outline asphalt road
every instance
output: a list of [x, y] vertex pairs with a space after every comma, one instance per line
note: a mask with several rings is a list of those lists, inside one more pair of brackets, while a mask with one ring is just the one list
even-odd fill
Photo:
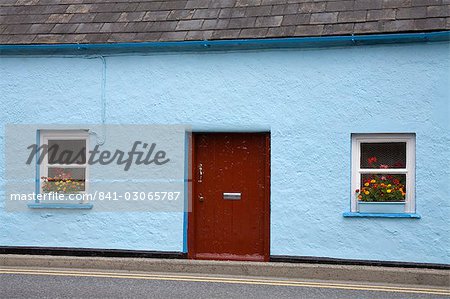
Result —
[[415, 286], [371, 285], [351, 282], [335, 283], [323, 281], [304, 281], [242, 277], [170, 274], [115, 272], [106, 272], [82, 270], [77, 271], [68, 269], [63, 270], [35, 269], [0, 269], [0, 298], [209, 298], [315, 298], [324, 298], [328, 299], [339, 298], [351, 299], [376, 298], [405, 298], [409, 299], [422, 298], [450, 298], [450, 291], [433, 287]]

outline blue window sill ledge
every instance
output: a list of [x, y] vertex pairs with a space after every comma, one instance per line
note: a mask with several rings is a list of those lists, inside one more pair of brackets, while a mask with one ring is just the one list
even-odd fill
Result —
[[91, 209], [93, 208], [93, 204], [87, 203], [89, 204], [74, 204], [54, 203], [29, 203], [27, 208], [36, 209]]
[[344, 212], [342, 217], [355, 218], [407, 218], [420, 219], [421, 217], [419, 214], [415, 213], [368, 213], [348, 212]]

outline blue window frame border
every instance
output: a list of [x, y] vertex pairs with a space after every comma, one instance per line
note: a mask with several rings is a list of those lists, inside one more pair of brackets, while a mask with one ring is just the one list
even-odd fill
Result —
[[[41, 203], [36, 197], [33, 203], [27, 204], [28, 208], [33, 209], [92, 209], [94, 204], [88, 203], [80, 203], [76, 204], [70, 203], [51, 203], [53, 204], [45, 203]], [[40, 194], [40, 166], [36, 157], [35, 180], [35, 195]], [[36, 153], [40, 146], [41, 130], [36, 130]]]
[[421, 215], [417, 213], [369, 213], [349, 212], [344, 212], [342, 217], [349, 218], [395, 218], [416, 219], [420, 219]]

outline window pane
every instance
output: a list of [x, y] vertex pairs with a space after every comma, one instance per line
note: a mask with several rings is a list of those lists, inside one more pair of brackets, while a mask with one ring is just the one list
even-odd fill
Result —
[[360, 189], [356, 190], [358, 200], [365, 201], [404, 201], [406, 194], [406, 174], [361, 174], [361, 184]]
[[49, 164], [86, 164], [86, 140], [48, 140], [48, 156]]
[[361, 168], [406, 168], [406, 142], [390, 142], [388, 143], [361, 143], [361, 160], [360, 162]]
[[62, 168], [48, 167], [48, 177], [42, 177], [43, 183], [42, 187], [44, 192], [49, 192], [72, 193], [81, 191], [85, 191], [85, 176], [86, 168]]

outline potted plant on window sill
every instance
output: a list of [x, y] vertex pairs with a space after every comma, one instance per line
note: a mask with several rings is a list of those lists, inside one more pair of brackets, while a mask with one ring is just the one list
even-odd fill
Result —
[[54, 193], [63, 195], [63, 199], [66, 203], [70, 199], [68, 194], [74, 194], [82, 192], [84, 189], [84, 181], [80, 180], [73, 179], [70, 172], [66, 173], [61, 169], [57, 173], [55, 177], [41, 177], [43, 184], [42, 189], [44, 193]]
[[361, 213], [404, 213], [405, 209], [405, 197], [406, 195], [404, 182], [402, 182], [400, 178], [394, 175], [374, 175], [363, 182], [363, 188], [355, 190], [358, 201], [358, 211]]

